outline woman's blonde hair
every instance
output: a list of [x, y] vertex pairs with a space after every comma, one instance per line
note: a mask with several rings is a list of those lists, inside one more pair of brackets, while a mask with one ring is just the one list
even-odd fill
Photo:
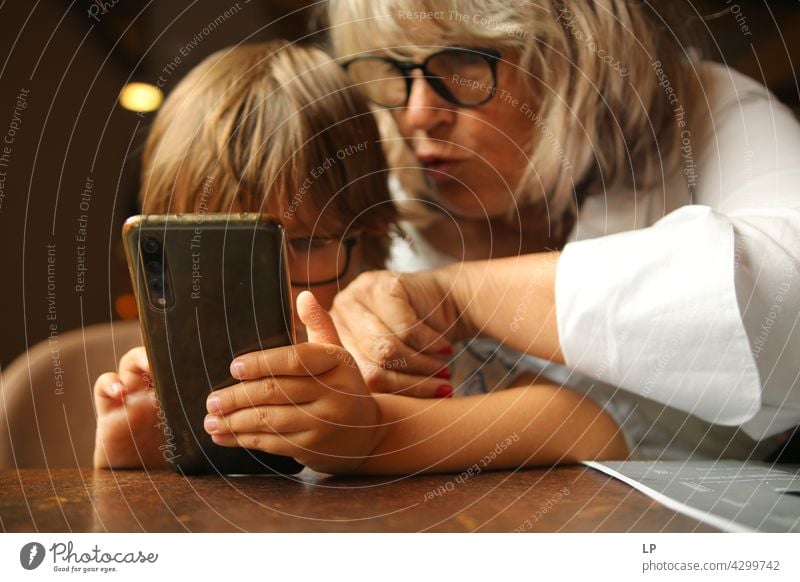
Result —
[[[694, 14], [688, 14], [681, 1], [581, 0], [330, 0], [328, 14], [334, 51], [342, 61], [373, 50], [408, 57], [416, 47], [468, 46], [499, 49], [524, 80], [529, 92], [520, 99], [529, 106], [532, 136], [528, 167], [515, 192], [520, 204], [548, 198], [551, 218], [557, 222], [568, 209], [576, 210], [579, 196], [624, 185], [638, 189], [654, 187], [681, 169], [681, 146], [689, 128], [700, 123], [688, 105], [684, 113], [681, 106], [701, 99], [701, 84], [688, 49], [689, 35], [680, 36]], [[391, 166], [404, 156], [399, 165], [407, 165], [408, 151], [387, 150]]]
[[140, 196], [144, 213], [191, 212], [261, 212], [277, 215], [282, 222], [304, 226], [312, 236], [330, 236], [363, 229], [363, 254], [365, 267], [382, 268], [388, 255], [389, 233], [397, 218], [387, 187], [388, 171], [377, 127], [365, 98], [350, 86], [342, 70], [322, 50], [277, 41], [240, 45], [214, 53], [189, 72], [174, 89], [155, 118], [144, 150]]

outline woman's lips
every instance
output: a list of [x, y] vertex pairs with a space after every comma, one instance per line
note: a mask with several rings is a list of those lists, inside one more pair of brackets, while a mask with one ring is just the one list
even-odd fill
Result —
[[420, 163], [428, 177], [436, 183], [440, 183], [452, 180], [452, 173], [460, 161], [455, 159], [438, 157], [427, 157], [419, 156]]

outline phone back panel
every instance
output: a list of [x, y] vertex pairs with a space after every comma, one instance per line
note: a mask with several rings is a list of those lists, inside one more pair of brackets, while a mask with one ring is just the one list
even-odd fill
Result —
[[[127, 220], [124, 230], [124, 240], [137, 300], [141, 325], [161, 411], [159, 417], [165, 439], [163, 454], [177, 471], [185, 473], [296, 473], [303, 467], [293, 459], [245, 449], [220, 447], [213, 442], [202, 426], [207, 412], [205, 402], [210, 392], [236, 383], [229, 370], [231, 361], [240, 354], [291, 344], [293, 340], [292, 310], [282, 227], [255, 214], [224, 215], [200, 214], [140, 216]], [[159, 243], [161, 247], [163, 288], [155, 295], [158, 252], [147, 254]]]

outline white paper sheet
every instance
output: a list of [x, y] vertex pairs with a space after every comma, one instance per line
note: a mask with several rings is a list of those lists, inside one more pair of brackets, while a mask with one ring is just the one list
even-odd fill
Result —
[[755, 462], [723, 461], [699, 462], [628, 461], [624, 462], [587, 462], [583, 464], [623, 481], [669, 508], [727, 532], [800, 532], [800, 466], [777, 465]]

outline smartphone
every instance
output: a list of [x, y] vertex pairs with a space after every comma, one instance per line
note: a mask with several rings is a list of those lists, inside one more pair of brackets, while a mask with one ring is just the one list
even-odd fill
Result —
[[292, 458], [247, 449], [223, 447], [215, 444], [203, 428], [207, 396], [213, 391], [236, 383], [229, 370], [231, 361], [241, 354], [292, 344], [294, 339], [293, 314], [284, 231], [277, 222], [257, 213], [225, 214], [199, 213], [195, 214], [140, 215], [129, 218], [123, 228], [123, 239], [139, 313], [139, 317], [159, 407], [159, 427], [164, 433], [163, 455], [177, 472], [188, 474], [227, 474], [296, 473], [304, 467]]

